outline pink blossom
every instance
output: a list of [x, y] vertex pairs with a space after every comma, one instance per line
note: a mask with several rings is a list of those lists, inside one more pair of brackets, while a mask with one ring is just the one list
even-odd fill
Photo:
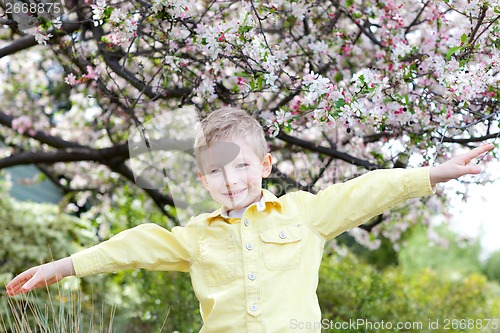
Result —
[[33, 125], [32, 120], [29, 116], [24, 116], [24, 115], [19, 117], [12, 120], [12, 128], [20, 134], [23, 134], [30, 130], [32, 126]]
[[44, 44], [45, 46], [46, 42], [54, 35], [43, 32], [38, 28], [36, 28], [35, 33], [35, 40], [36, 40], [38, 44]]
[[84, 77], [91, 80], [95, 80], [99, 79], [99, 75], [97, 71], [93, 68], [91, 67], [93, 66], [88, 65], [87, 68], [87, 74], [84, 74], [83, 77]]
[[74, 86], [79, 83], [78, 79], [76, 77], [73, 73], [69, 73], [65, 78], [65, 82], [71, 86]]

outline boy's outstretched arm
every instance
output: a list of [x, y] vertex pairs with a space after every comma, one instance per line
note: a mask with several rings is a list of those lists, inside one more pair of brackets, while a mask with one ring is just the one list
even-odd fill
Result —
[[9, 296], [13, 296], [19, 293], [26, 293], [35, 288], [48, 286], [59, 281], [65, 277], [75, 275], [75, 274], [71, 257], [67, 257], [56, 261], [33, 267], [16, 276], [6, 287], [7, 293]]
[[433, 188], [438, 183], [446, 182], [452, 179], [455, 179], [467, 174], [479, 174], [481, 170], [480, 166], [468, 165], [471, 160], [488, 151], [494, 148], [494, 144], [485, 144], [466, 153], [456, 156], [445, 162], [430, 169], [430, 181]]

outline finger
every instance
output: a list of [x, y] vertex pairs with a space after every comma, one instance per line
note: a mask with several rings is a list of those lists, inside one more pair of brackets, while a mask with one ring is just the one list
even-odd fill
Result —
[[14, 286], [13, 286], [8, 289], [7, 288], [7, 293], [9, 296], [13, 296], [21, 292], [24, 284], [18, 284]]
[[44, 277], [43, 276], [42, 271], [40, 270], [30, 279], [21, 287], [23, 293], [28, 292], [33, 289], [40, 286], [44, 286], [46, 285], [46, 281]]
[[486, 144], [475, 148], [466, 153], [462, 155], [464, 160], [465, 164], [467, 164], [473, 159], [488, 151], [489, 151], [494, 148], [494, 144]]
[[19, 294], [20, 286], [18, 285], [12, 285], [8, 288], [6, 288], [6, 291], [9, 296], [13, 296], [17, 294], [18, 292]]
[[27, 272], [24, 272], [11, 281], [6, 287], [7, 293], [11, 296], [12, 296], [20, 292], [23, 286], [28, 280], [32, 278], [32, 274]]
[[23, 284], [33, 276], [33, 274], [30, 269], [18, 275], [8, 283], [6, 287], [9, 289], [21, 283]]
[[52, 274], [52, 272], [50, 272], [47, 276], [47, 272], [43, 272], [43, 270], [39, 270], [22, 288], [22, 292], [28, 292], [36, 288], [45, 287], [46, 287], [55, 283], [56, 283], [61, 280], [62, 276]]
[[471, 166], [466, 166], [464, 171], [464, 175], [467, 174], [478, 174], [482, 172], [482, 168], [478, 166], [473, 165]]

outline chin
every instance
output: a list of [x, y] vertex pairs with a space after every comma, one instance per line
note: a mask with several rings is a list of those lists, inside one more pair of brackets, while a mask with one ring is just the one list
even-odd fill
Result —
[[227, 203], [229, 204], [225, 206], [231, 209], [231, 210], [235, 210], [244, 208], [250, 205], [250, 203], [247, 203], [247, 200], [243, 200], [241, 201], [237, 201], [233, 203], [229, 202]]

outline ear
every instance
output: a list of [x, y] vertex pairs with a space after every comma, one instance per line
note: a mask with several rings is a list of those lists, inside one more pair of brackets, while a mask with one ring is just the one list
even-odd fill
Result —
[[270, 174], [272, 170], [272, 157], [270, 153], [267, 153], [262, 160], [262, 165], [263, 169], [262, 174], [262, 178], [267, 178]]
[[202, 183], [207, 190], [208, 183], [206, 178], [202, 173], [198, 171], [197, 176], [198, 178]]

